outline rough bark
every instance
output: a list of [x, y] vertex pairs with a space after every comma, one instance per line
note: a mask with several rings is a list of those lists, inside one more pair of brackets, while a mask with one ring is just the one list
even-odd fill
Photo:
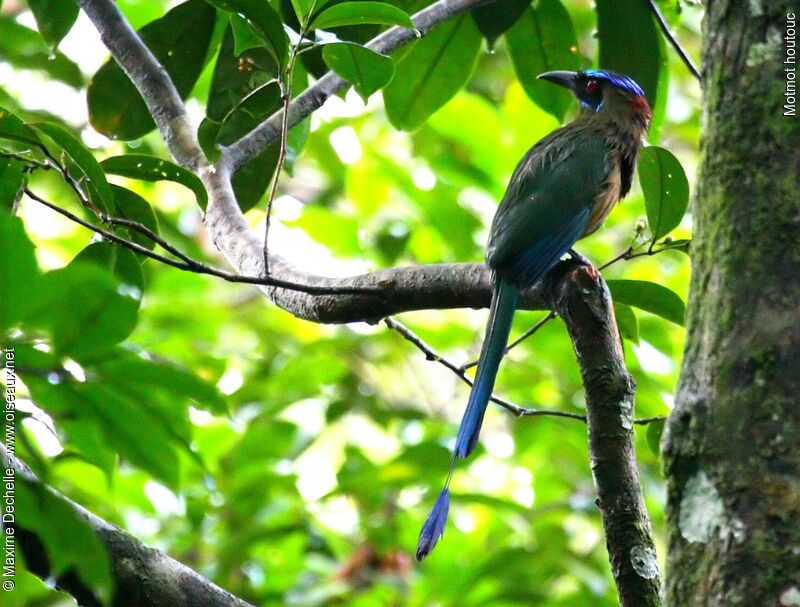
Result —
[[672, 606], [800, 605], [800, 381], [800, 310], [800, 123], [796, 116], [784, 116], [787, 13], [798, 12], [796, 2], [707, 1], [703, 61], [705, 97], [702, 155], [694, 206], [693, 273], [687, 319], [688, 335], [675, 409], [669, 419], [663, 443], [668, 494], [667, 511], [669, 542], [666, 600]]
[[[41, 483], [32, 471], [0, 444], [0, 461], [4, 470], [8, 467], [14, 468], [19, 483], [23, 480], [51, 493], [84, 518], [107, 549], [112, 566], [112, 574], [115, 588], [112, 607], [251, 607], [253, 606], [220, 588], [196, 572], [165, 554], [147, 546], [134, 537], [88, 511], [73, 501]], [[26, 567], [34, 574], [45, 580], [52, 579], [51, 565], [36, 530], [16, 526], [14, 535], [16, 544], [23, 554]], [[90, 588], [85, 585], [74, 571], [70, 570], [55, 579], [56, 587], [72, 595], [78, 604], [85, 607], [101, 607], [101, 603]]]
[[633, 438], [635, 382], [625, 368], [623, 351], [608, 289], [600, 274], [593, 267], [565, 262], [553, 271], [553, 305], [566, 324], [578, 359], [586, 395], [586, 401], [590, 465], [598, 494], [597, 502], [605, 531], [607, 548], [622, 607], [656, 607], [661, 605], [659, 570], [649, 517], [644, 503], [640, 484]]

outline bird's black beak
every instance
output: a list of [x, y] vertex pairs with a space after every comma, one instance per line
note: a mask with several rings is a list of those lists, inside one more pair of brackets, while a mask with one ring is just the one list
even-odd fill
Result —
[[551, 71], [538, 75], [536, 78], [546, 80], [565, 87], [574, 92], [576, 88], [578, 73], [571, 71]]

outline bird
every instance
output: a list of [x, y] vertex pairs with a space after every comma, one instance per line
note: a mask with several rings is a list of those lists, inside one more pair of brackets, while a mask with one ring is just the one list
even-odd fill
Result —
[[533, 286], [568, 253], [577, 256], [572, 247], [579, 240], [597, 231], [618, 201], [629, 192], [638, 156], [653, 114], [641, 87], [630, 76], [610, 70], [587, 69], [579, 71], [549, 71], [537, 77], [566, 88], [577, 98], [580, 110], [573, 121], [549, 134], [529, 149], [516, 166], [492, 223], [486, 251], [486, 262], [492, 273], [493, 291], [488, 322], [475, 377], [458, 432], [447, 478], [420, 533], [415, 557], [420, 562], [430, 553], [443, 534], [449, 510], [449, 487], [456, 461], [469, 456], [477, 444], [484, 416], [506, 346], [521, 290]]

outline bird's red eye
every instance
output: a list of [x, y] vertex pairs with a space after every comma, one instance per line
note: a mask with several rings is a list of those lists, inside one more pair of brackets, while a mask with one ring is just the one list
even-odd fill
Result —
[[599, 88], [599, 84], [597, 80], [589, 80], [586, 85], [586, 91], [590, 93], [596, 93]]

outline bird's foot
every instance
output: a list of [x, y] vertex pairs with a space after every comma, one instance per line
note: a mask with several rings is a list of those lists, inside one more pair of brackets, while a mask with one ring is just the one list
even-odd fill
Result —
[[568, 252], [571, 258], [575, 261], [583, 265], [592, 266], [592, 263], [584, 256], [571, 248]]

